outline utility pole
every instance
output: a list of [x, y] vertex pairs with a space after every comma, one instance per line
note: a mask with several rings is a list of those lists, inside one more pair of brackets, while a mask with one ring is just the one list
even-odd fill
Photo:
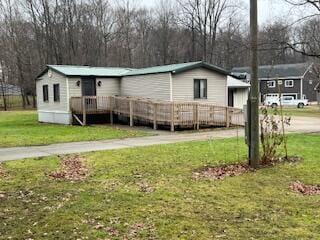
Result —
[[249, 129], [250, 127], [249, 152], [249, 163], [251, 167], [256, 168], [258, 167], [260, 158], [259, 149], [259, 100], [258, 98], [259, 94], [258, 71], [258, 7], [257, 0], [250, 0], [250, 18], [251, 52], [251, 80], [250, 103], [250, 124]]

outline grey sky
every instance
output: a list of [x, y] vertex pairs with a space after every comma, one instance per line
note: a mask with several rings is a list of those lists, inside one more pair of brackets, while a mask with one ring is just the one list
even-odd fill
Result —
[[[260, 24], [264, 24], [269, 22], [273, 22], [276, 19], [280, 19], [292, 21], [300, 14], [297, 11], [293, 12], [292, 7], [286, 3], [285, 2], [284, 0], [258, 0], [259, 12], [259, 22]], [[245, 17], [247, 12], [249, 15], [249, 4], [250, 0], [241, 0], [243, 3], [243, 14]], [[155, 4], [155, 3], [160, 0], [140, 0], [146, 5], [151, 6]], [[171, 0], [166, 0], [169, 1]]]

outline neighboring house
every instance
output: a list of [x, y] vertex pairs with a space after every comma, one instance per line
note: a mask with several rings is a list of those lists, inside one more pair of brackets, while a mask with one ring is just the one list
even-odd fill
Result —
[[[275, 65], [259, 66], [259, 78], [260, 92], [261, 102], [263, 102], [266, 96], [279, 96], [279, 92], [284, 96], [292, 96], [296, 99], [308, 99], [310, 102], [317, 101], [317, 93], [315, 88], [319, 82], [319, 77], [314, 68], [314, 63], [300, 63], [298, 64], [289, 64]], [[232, 74], [249, 82], [250, 82], [250, 67], [238, 67], [232, 69]]]
[[249, 96], [250, 84], [239, 80], [231, 76], [228, 76], [227, 80], [228, 90], [228, 106], [238, 108], [243, 109], [243, 106], [247, 104], [247, 101]]
[[193, 62], [138, 69], [103, 67], [50, 65], [37, 77], [36, 85], [38, 109], [38, 118], [40, 122], [50, 122], [55, 123], [70, 124], [72, 120], [70, 109], [70, 97], [93, 96], [112, 96], [114, 95], [139, 97], [165, 101], [194, 101], [211, 103], [220, 106], [228, 106], [228, 93], [227, 80], [228, 72], [221, 68], [202, 62]]

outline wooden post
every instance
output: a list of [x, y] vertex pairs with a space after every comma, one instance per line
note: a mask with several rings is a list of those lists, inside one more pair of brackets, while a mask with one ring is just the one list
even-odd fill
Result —
[[154, 110], [154, 114], [153, 119], [154, 117], [153, 122], [153, 129], [156, 130], [157, 130], [157, 103], [155, 103], [153, 104]]
[[229, 107], [226, 107], [226, 127], [229, 128], [230, 126], [230, 120]]
[[171, 107], [171, 132], [174, 132], [175, 131], [174, 120], [174, 109], [175, 107], [174, 102], [172, 102]]
[[83, 121], [83, 126], [87, 125], [86, 124], [86, 101], [85, 97], [82, 97], [82, 108], [83, 116], [83, 120], [82, 123]]
[[110, 109], [109, 107], [110, 111], [110, 123], [112, 126], [114, 122], [113, 115], [113, 103], [112, 99], [113, 99], [110, 95], [109, 100]]
[[251, 104], [250, 109], [251, 113], [250, 114], [251, 118], [250, 125], [251, 130], [250, 137], [250, 156], [249, 165], [254, 168], [258, 168], [260, 158], [259, 147], [259, 98], [258, 100], [259, 92], [258, 69], [258, 0], [250, 0], [250, 22], [251, 48], [250, 46], [251, 52], [251, 74], [250, 81], [251, 79], [250, 104]]
[[196, 130], [199, 130], [200, 128], [200, 120], [199, 122], [200, 114], [199, 103], [196, 103]]
[[129, 102], [130, 116], [130, 127], [133, 127], [134, 126], [133, 117], [133, 103], [131, 99]]

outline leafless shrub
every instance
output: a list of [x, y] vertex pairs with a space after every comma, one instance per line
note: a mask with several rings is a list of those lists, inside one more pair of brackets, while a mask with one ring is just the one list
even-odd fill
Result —
[[278, 153], [279, 148], [282, 144], [286, 144], [287, 138], [284, 130], [285, 126], [290, 125], [291, 117], [278, 116], [277, 110], [273, 111], [274, 112], [269, 113], [267, 108], [263, 108], [262, 111], [263, 117], [260, 121], [260, 138], [262, 146], [262, 151], [261, 164], [266, 165], [264, 164], [269, 164], [277, 160], [279, 156], [279, 151]]

